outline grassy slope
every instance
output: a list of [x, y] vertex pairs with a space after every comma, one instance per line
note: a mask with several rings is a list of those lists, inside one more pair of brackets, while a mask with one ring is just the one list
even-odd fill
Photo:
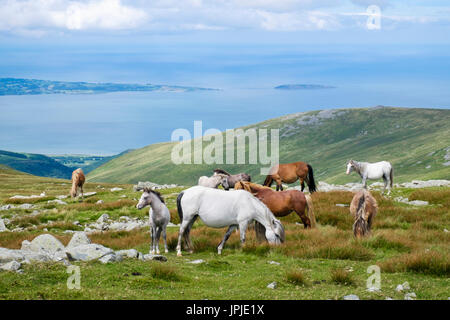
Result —
[[[345, 176], [345, 164], [351, 158], [356, 160], [373, 162], [383, 160], [391, 161], [395, 169], [395, 182], [417, 179], [450, 179], [450, 167], [442, 165], [450, 139], [450, 110], [391, 108], [383, 108], [347, 109], [336, 110], [331, 118], [322, 116], [317, 120], [318, 111], [299, 114], [273, 119], [243, 128], [255, 128], [280, 129], [280, 163], [305, 161], [311, 164], [318, 179], [333, 183], [355, 182], [360, 180], [356, 174]], [[132, 151], [101, 166], [88, 175], [88, 180], [109, 182], [134, 183], [140, 180], [148, 180], [159, 183], [174, 183], [188, 185], [196, 184], [198, 177], [202, 175], [210, 175], [214, 168], [221, 167], [232, 172], [249, 172], [255, 182], [262, 182], [265, 178], [259, 174], [260, 165], [174, 165], [171, 161], [171, 153], [174, 143], [160, 143]]]
[[0, 164], [6, 165], [17, 170], [35, 175], [48, 177], [67, 178], [71, 178], [72, 169], [63, 165], [59, 163], [53, 159], [44, 155], [24, 153], [17, 153], [6, 151], [0, 150]]
[[[23, 265], [24, 273], [0, 272], [0, 299], [339, 299], [348, 294], [356, 294], [362, 299], [403, 299], [404, 295], [394, 288], [407, 280], [419, 299], [447, 299], [449, 283], [449, 234], [442, 230], [449, 227], [449, 188], [431, 188], [422, 190], [394, 189], [394, 197], [400, 195], [430, 201], [431, 206], [416, 208], [384, 198], [375, 193], [380, 209], [374, 221], [372, 237], [359, 241], [354, 240], [351, 229], [353, 222], [346, 207], [337, 207], [336, 203], [349, 203], [353, 194], [349, 192], [314, 193], [313, 198], [318, 227], [314, 230], [307, 230], [296, 224], [299, 220], [295, 214], [281, 219], [286, 229], [286, 244], [272, 248], [265, 245], [256, 245], [253, 231], [248, 231], [248, 244], [240, 250], [238, 233], [232, 234], [221, 256], [216, 255], [216, 248], [225, 231], [205, 227], [198, 221], [191, 232], [196, 252], [178, 258], [174, 250], [179, 228], [168, 228], [169, 251], [167, 263], [130, 260], [104, 265], [98, 262], [75, 262], [81, 269], [81, 290], [69, 290], [66, 285], [69, 275], [65, 266], [59, 263]], [[70, 185], [68, 180], [37, 177], [0, 166], [0, 205], [12, 202], [10, 196], [17, 194], [39, 194], [46, 190], [47, 197], [32, 203], [37, 207], [29, 210], [18, 208], [0, 212], [0, 217], [11, 219], [8, 228], [25, 227], [23, 232], [0, 232], [0, 247], [19, 248], [24, 239], [30, 240], [40, 234], [49, 233], [57, 237], [66, 245], [72, 236], [63, 231], [83, 229], [73, 224], [75, 220], [85, 223], [93, 222], [106, 211], [115, 221], [122, 215], [142, 218], [148, 214], [148, 210], [136, 210], [134, 198], [138, 198], [140, 193], [133, 192], [132, 185], [118, 185], [125, 190], [118, 192], [110, 192], [111, 184], [88, 183], [84, 190], [98, 192], [94, 197], [86, 198], [83, 203], [65, 198], [69, 205], [47, 204], [48, 197], [69, 193]], [[90, 235], [91, 241], [116, 249], [136, 249], [148, 254], [149, 244], [148, 229], [127, 232], [106, 232]], [[366, 288], [367, 267], [375, 264], [381, 266], [381, 292], [368, 292]], [[180, 188], [162, 191], [172, 214], [172, 222], [177, 223], [175, 201]], [[337, 283], [333, 276], [335, 268], [346, 274], [347, 284]], [[198, 266], [187, 262], [201, 258], [206, 262]], [[274, 280], [279, 286], [274, 290], [265, 287]], [[94, 205], [100, 198], [106, 203], [102, 206]], [[40, 210], [38, 215], [31, 214], [35, 210]], [[269, 264], [274, 260], [281, 265]]]

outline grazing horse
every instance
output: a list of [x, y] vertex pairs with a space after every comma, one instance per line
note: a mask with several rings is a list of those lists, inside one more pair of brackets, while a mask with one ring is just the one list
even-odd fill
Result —
[[218, 188], [218, 187], [222, 182], [222, 180], [226, 178], [226, 175], [222, 174], [214, 174], [213, 176], [209, 177], [205, 176], [201, 176], [198, 181], [198, 185], [200, 186], [214, 188]]
[[241, 173], [232, 175], [224, 170], [220, 169], [215, 169], [214, 171], [214, 175], [218, 175], [222, 174], [225, 175], [221, 182], [222, 185], [225, 190], [229, 190], [230, 188], [234, 188], [236, 183], [240, 181], [246, 181], [250, 182], [251, 180], [251, 176], [245, 173]]
[[[307, 228], [314, 228], [316, 222], [313, 210], [312, 201], [311, 197], [298, 190], [290, 190], [278, 192], [275, 191], [271, 188], [259, 185], [254, 183], [241, 181], [235, 184], [235, 190], [243, 189], [251, 193], [264, 203], [276, 217], [282, 217], [288, 215], [294, 211], [295, 211], [302, 221], [306, 229]], [[308, 215], [304, 213], [306, 208]]]
[[76, 197], [78, 192], [78, 188], [80, 188], [82, 198], [84, 198], [83, 191], [83, 186], [85, 182], [85, 176], [83, 171], [80, 167], [72, 172], [72, 186], [70, 194], [72, 198]]
[[266, 178], [263, 185], [270, 187], [275, 179], [277, 185], [276, 190], [280, 190], [283, 191], [282, 182], [287, 183], [293, 183], [299, 179], [300, 179], [301, 190], [303, 193], [305, 186], [304, 182], [306, 181], [308, 185], [309, 192], [312, 193], [316, 191], [316, 187], [312, 167], [308, 164], [304, 162], [293, 162], [295, 163], [280, 164], [271, 168], [270, 173]]
[[160, 193], [149, 188], [144, 188], [144, 191], [136, 207], [139, 210], [143, 208], [148, 205], [150, 205], [149, 213], [149, 217], [151, 234], [151, 239], [150, 254], [160, 253], [159, 248], [159, 240], [162, 231], [165, 251], [166, 254], [168, 251], [166, 236], [166, 227], [170, 220], [170, 213]]
[[371, 227], [373, 219], [377, 213], [378, 207], [376, 200], [366, 189], [364, 189], [357, 192], [354, 196], [350, 205], [350, 212], [355, 219], [353, 226], [353, 231], [356, 238], [363, 237], [370, 234]]
[[285, 240], [284, 229], [280, 221], [276, 219], [267, 206], [247, 191], [242, 190], [238, 190], [231, 192], [199, 186], [195, 186], [181, 192], [178, 196], [177, 201], [178, 213], [181, 221], [177, 247], [177, 255], [181, 257], [181, 241], [183, 236], [189, 251], [192, 252], [192, 244], [189, 237], [190, 230], [193, 224], [198, 217], [209, 227], [218, 228], [229, 227], [226, 233], [218, 248], [218, 254], [221, 254], [223, 248], [230, 235], [235, 229], [239, 228], [241, 244], [245, 243], [245, 236], [248, 225], [251, 221], [255, 220], [264, 226], [265, 230], [260, 236], [265, 238], [271, 244], [279, 244]]
[[350, 174], [354, 170], [361, 176], [362, 180], [363, 187], [367, 189], [367, 179], [371, 180], [376, 179], [383, 178], [384, 182], [383, 195], [388, 187], [388, 195], [389, 195], [393, 186], [393, 167], [389, 162], [385, 161], [378, 162], [374, 163], [362, 162], [351, 160], [347, 164], [347, 168], [346, 175]]

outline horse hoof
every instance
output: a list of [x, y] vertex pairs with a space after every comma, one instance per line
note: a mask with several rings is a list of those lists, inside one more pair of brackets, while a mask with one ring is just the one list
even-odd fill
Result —
[[169, 253], [169, 251], [167, 250], [165, 250], [165, 253]]

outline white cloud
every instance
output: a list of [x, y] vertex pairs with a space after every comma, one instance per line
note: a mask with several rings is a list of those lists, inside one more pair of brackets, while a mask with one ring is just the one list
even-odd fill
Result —
[[0, 1], [0, 30], [4, 30], [47, 29], [47, 28], [75, 30], [101, 29], [114, 30], [135, 28], [147, 20], [147, 15], [145, 11], [128, 6], [122, 4], [120, 0], [101, 0], [79, 1], [57, 0], [28, 0], [22, 1], [14, 0]]

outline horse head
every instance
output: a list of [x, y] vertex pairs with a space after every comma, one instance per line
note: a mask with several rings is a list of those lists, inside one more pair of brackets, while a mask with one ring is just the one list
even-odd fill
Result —
[[137, 205], [136, 204], [136, 208], [140, 210], [146, 206], [151, 204], [151, 192], [149, 188], [144, 188], [143, 191], [143, 193]]
[[228, 180], [228, 176], [223, 176], [220, 182], [220, 183], [225, 190], [228, 191], [230, 189], [230, 185]]
[[351, 173], [354, 169], [354, 162], [353, 160], [349, 160], [347, 164], [347, 168], [346, 173], [347, 175]]
[[269, 244], [280, 244], [284, 242], [285, 240], [285, 233], [284, 228], [280, 221], [274, 218], [271, 223], [271, 228], [266, 228], [265, 236]]

